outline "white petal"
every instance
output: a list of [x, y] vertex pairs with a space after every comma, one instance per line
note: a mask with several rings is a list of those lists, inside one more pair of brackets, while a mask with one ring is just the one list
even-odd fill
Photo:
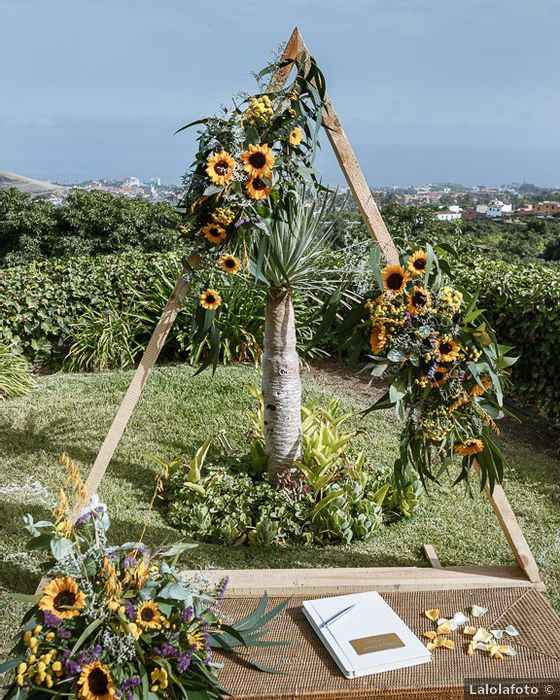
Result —
[[453, 617], [452, 621], [457, 627], [465, 625], [468, 621], [468, 619], [466, 615], [462, 612], [456, 612]]
[[491, 631], [493, 635], [496, 640], [501, 640], [503, 636], [504, 632], [504, 630], [497, 629], [493, 630], [495, 629], [491, 630]]
[[475, 617], [477, 618], [482, 616], [483, 615], [488, 612], [488, 609], [477, 605], [473, 605], [471, 608], [471, 614]]
[[512, 625], [508, 625], [505, 629], [506, 634], [507, 634], [512, 637], [515, 637], [519, 635], [519, 631], [513, 626]]

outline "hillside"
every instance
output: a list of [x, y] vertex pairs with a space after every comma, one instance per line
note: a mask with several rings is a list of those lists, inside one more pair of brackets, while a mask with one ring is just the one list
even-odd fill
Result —
[[18, 175], [14, 173], [4, 171], [0, 171], [0, 189], [16, 188], [20, 191], [35, 197], [39, 197], [47, 195], [53, 192], [62, 191], [68, 188], [63, 186]]

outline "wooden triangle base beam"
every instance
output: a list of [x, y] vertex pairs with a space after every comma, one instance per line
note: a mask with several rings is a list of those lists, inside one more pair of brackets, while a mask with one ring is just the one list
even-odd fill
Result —
[[[504, 492], [501, 486], [496, 486], [489, 498], [500, 525], [520, 567], [517, 573], [505, 568], [501, 574], [495, 568], [474, 570], [464, 568], [415, 569], [410, 567], [385, 569], [270, 570], [265, 573], [256, 571], [216, 572], [216, 576], [227, 574], [240, 583], [240, 591], [252, 586], [261, 592], [265, 586], [270, 592], [277, 584], [282, 593], [300, 589], [307, 584], [311, 588], [321, 584], [323, 591], [328, 581], [339, 582], [340, 586], [355, 585], [362, 579], [368, 587], [379, 580], [390, 581], [393, 590], [407, 587], [407, 580], [412, 585], [426, 585], [440, 588], [512, 585], [531, 585], [542, 587], [537, 565]], [[163, 312], [98, 454], [86, 482], [87, 494], [93, 495], [99, 486], [142, 393], [143, 388], [167, 338], [188, 289], [188, 279], [183, 271]], [[388, 263], [397, 263], [399, 259], [398, 251], [376, 204], [356, 156], [337, 116], [328, 94], [325, 100], [323, 124], [338, 161], [370, 232]], [[282, 55], [283, 59], [308, 59], [310, 55], [297, 28], [295, 27]], [[289, 66], [281, 69], [272, 77], [271, 87], [282, 87], [292, 70]]]

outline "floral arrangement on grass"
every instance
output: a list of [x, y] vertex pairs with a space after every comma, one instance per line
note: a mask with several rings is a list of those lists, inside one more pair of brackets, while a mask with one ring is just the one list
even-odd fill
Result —
[[[68, 497], [63, 489], [52, 521], [35, 522], [29, 514], [24, 520], [32, 537], [31, 546], [48, 548], [55, 561], [48, 571], [46, 581], [36, 596], [18, 596], [34, 603], [25, 616], [9, 659], [0, 666], [0, 671], [13, 676], [3, 697], [17, 700], [62, 697], [83, 700], [155, 700], [159, 698], [188, 698], [194, 700], [211, 700], [228, 694], [218, 681], [219, 664], [213, 658], [213, 649], [232, 651], [237, 647], [260, 646], [264, 625], [286, 605], [282, 603], [266, 613], [267, 600], [264, 596], [253, 614], [231, 625], [221, 619], [218, 605], [228, 584], [225, 580], [216, 588], [210, 588], [202, 578], [184, 579], [176, 568], [179, 557], [194, 544], [181, 543], [154, 552], [140, 542], [108, 547], [107, 536], [109, 521], [106, 507], [94, 497], [72, 524]], [[69, 459], [63, 458], [78, 502], [86, 495], [77, 468]]]
[[437, 480], [438, 473], [449, 466], [456, 455], [462, 458], [461, 469], [455, 483], [467, 479], [475, 460], [480, 466], [482, 488], [488, 483], [491, 489], [503, 479], [504, 458], [493, 437], [500, 432], [495, 421], [503, 416], [503, 385], [509, 368], [518, 359], [508, 355], [512, 347], [500, 345], [477, 305], [477, 300], [445, 282], [444, 274], [450, 273], [447, 261], [439, 259], [432, 247], [428, 245], [403, 256], [399, 264], [381, 266], [377, 255], [372, 259], [377, 286], [367, 302], [370, 318], [370, 344], [373, 355], [373, 374], [379, 376], [389, 373], [390, 389], [370, 408], [375, 409], [395, 406], [398, 414], [404, 421], [400, 444], [400, 453], [395, 465], [396, 478], [402, 480], [408, 467], [412, 467], [426, 486], [426, 480]]
[[[317, 134], [321, 125], [325, 85], [324, 77], [312, 59], [295, 61], [280, 59], [270, 64], [257, 75], [258, 92], [253, 95], [244, 95], [230, 107], [224, 107], [223, 114], [198, 120], [184, 126], [179, 131], [199, 125], [198, 149], [190, 171], [184, 178], [185, 193], [180, 204], [183, 220], [179, 227], [180, 234], [192, 244], [193, 251], [188, 260], [191, 273], [195, 273], [199, 305], [194, 321], [196, 342], [207, 339], [210, 348], [208, 364], [216, 362], [221, 339], [212, 319], [222, 303], [228, 276], [237, 274], [241, 268], [243, 246], [250, 236], [266, 234], [263, 222], [274, 211], [276, 216], [299, 183], [315, 181], [312, 164], [317, 144]], [[295, 78], [285, 85], [279, 74], [288, 74], [295, 66]], [[270, 79], [268, 86], [262, 81]]]

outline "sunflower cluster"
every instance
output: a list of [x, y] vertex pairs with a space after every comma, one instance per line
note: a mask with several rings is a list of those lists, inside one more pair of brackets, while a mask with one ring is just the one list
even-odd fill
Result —
[[[243, 268], [239, 253], [249, 236], [262, 234], [259, 228], [260, 220], [270, 214], [274, 202], [276, 208], [284, 201], [289, 190], [312, 173], [312, 148], [310, 124], [315, 122], [323, 107], [324, 81], [313, 61], [312, 68], [296, 62], [294, 80], [283, 88], [274, 79], [269, 87], [259, 83], [258, 92], [239, 105], [226, 109], [224, 115], [194, 122], [200, 125], [198, 141], [199, 145], [193, 168], [184, 178], [185, 191], [179, 207], [183, 217], [178, 229], [179, 235], [195, 247], [190, 259], [196, 259], [196, 265], [191, 264], [191, 271], [199, 283], [198, 294], [201, 312], [194, 319], [195, 336], [198, 327], [208, 328], [208, 313], [215, 313], [226, 298], [227, 276], [238, 274]], [[279, 62], [266, 68], [261, 75], [270, 75], [285, 67]], [[320, 78], [314, 86], [309, 85], [312, 74]]]
[[480, 462], [484, 477], [493, 482], [502, 478], [503, 458], [491, 436], [498, 431], [494, 418], [500, 417], [503, 394], [502, 379], [514, 359], [506, 356], [508, 349], [498, 345], [492, 332], [471, 299], [467, 301], [463, 292], [451, 286], [442, 284], [443, 275], [435, 252], [428, 245], [427, 249], [415, 250], [400, 263], [387, 265], [376, 272], [377, 285], [366, 305], [370, 318], [370, 345], [374, 364], [387, 371], [393, 383], [388, 396], [380, 404], [386, 405], [386, 399], [395, 404], [404, 422], [403, 444], [407, 447], [396, 467], [401, 472], [408, 466], [414, 467], [422, 479], [433, 478], [432, 465], [437, 461], [447, 465], [456, 454], [463, 458], [460, 479], [465, 478], [475, 458]]
[[[31, 700], [59, 694], [74, 700], [141, 700], [150, 692], [153, 697], [187, 697], [187, 689], [205, 690], [209, 699], [221, 696], [212, 648], [231, 648], [231, 640], [243, 640], [243, 632], [221, 621], [216, 613], [227, 584], [225, 580], [214, 589], [179, 577], [173, 562], [188, 546], [175, 544], [169, 551], [150, 552], [142, 543], [131, 543], [122, 547], [106, 547], [106, 532], [108, 525], [105, 506], [94, 500], [84, 508], [71, 531], [69, 540], [63, 537], [53, 521], [35, 523], [28, 515], [27, 528], [35, 538], [46, 539], [51, 552], [62, 552], [48, 574], [48, 580], [37, 596], [36, 603], [26, 615], [8, 664], [13, 676], [4, 698], [26, 697]], [[61, 516], [60, 502], [54, 515]], [[257, 627], [252, 628], [250, 634], [255, 635]]]

